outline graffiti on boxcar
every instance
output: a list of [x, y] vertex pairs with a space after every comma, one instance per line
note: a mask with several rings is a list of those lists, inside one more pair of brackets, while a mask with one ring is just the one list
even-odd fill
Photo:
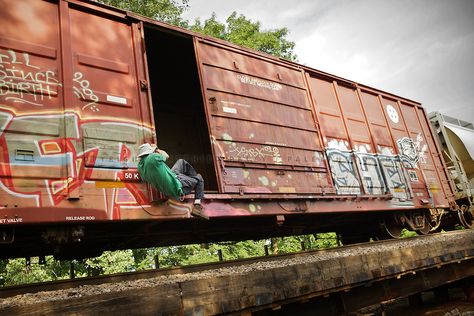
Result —
[[372, 195], [381, 194], [385, 194], [385, 187], [383, 178], [380, 171], [378, 159], [374, 155], [358, 153], [356, 155], [360, 162], [361, 172], [361, 176], [363, 179], [367, 193]]
[[423, 137], [421, 133], [420, 132], [417, 136], [415, 143], [415, 147], [417, 151], [419, 160], [419, 162], [425, 164], [426, 162], [426, 156], [428, 148], [428, 146], [425, 142], [425, 144], [423, 144]]
[[[67, 138], [54, 136], [50, 137], [40, 136], [34, 136], [30, 138], [31, 145], [23, 140], [19, 141], [13, 133], [0, 133], [0, 146], [5, 154], [0, 159], [0, 195], [6, 202], [11, 198], [17, 199], [19, 205], [26, 207], [43, 207], [67, 205], [68, 196], [75, 192], [74, 196], [80, 197], [83, 191], [88, 192], [84, 194], [88, 198], [83, 201], [103, 208], [109, 219], [119, 218], [121, 208], [140, 208], [148, 203], [148, 199], [142, 190], [137, 184], [139, 180], [128, 177], [130, 171], [114, 168], [93, 169], [97, 160], [104, 155], [104, 149], [99, 147], [93, 147], [83, 150], [81, 142], [76, 141], [83, 137], [79, 134], [90, 126], [95, 127], [102, 122], [81, 120], [78, 114], [69, 113], [55, 115], [51, 114], [45, 115], [38, 114], [26, 115], [17, 115], [9, 114], [9, 127], [14, 127], [15, 123], [22, 124], [34, 123], [47, 120], [53, 117], [65, 117], [72, 126], [67, 127], [78, 131]], [[131, 161], [136, 154], [127, 144], [118, 141], [115, 160], [120, 161]], [[28, 159], [18, 159], [18, 143], [28, 149]], [[123, 127], [122, 123], [109, 121], [105, 123], [111, 128]], [[141, 130], [140, 125], [126, 124], [131, 129]], [[94, 174], [102, 181], [91, 180]], [[38, 177], [41, 171], [45, 176]]]
[[237, 78], [239, 79], [241, 83], [246, 84], [252, 85], [258, 87], [276, 91], [278, 91], [282, 89], [282, 85], [277, 83], [253, 77], [246, 75], [240, 74], [236, 74]]
[[327, 152], [328, 159], [331, 170], [332, 175], [336, 188], [338, 194], [360, 194], [360, 184], [354, 165], [352, 158], [352, 154], [349, 152], [345, 152], [333, 149], [328, 149]]
[[73, 79], [74, 84], [73, 89], [74, 94], [80, 99], [84, 100], [91, 101], [82, 107], [82, 110], [85, 110], [89, 108], [92, 112], [97, 112], [100, 110], [97, 106], [99, 99], [90, 86], [90, 82], [84, 78], [83, 73], [79, 72], [75, 72]]
[[282, 163], [282, 159], [278, 148], [271, 146], [263, 146], [251, 148], [247, 148], [244, 146], [240, 146], [234, 145], [236, 146], [230, 146], [230, 150], [228, 152], [232, 159], [250, 161], [265, 161], [265, 157], [270, 157], [276, 164]]
[[32, 64], [28, 53], [19, 54], [12, 50], [8, 50], [6, 54], [0, 52], [0, 96], [15, 103], [25, 104], [29, 104], [37, 106], [44, 106], [41, 102], [52, 99], [57, 93], [57, 88], [62, 85], [57, 79], [57, 73], [52, 70], [47, 70], [41, 71], [39, 67]]
[[416, 168], [418, 162], [422, 163], [426, 163], [427, 143], [423, 144], [423, 138], [420, 132], [417, 136], [415, 141], [407, 136], [397, 140], [397, 145], [399, 149], [402, 159], [410, 163], [412, 168]]
[[326, 139], [325, 137], [325, 142], [327, 143], [327, 147], [332, 149], [336, 149], [342, 151], [348, 151], [349, 149], [349, 145], [348, 141], [337, 139]]
[[398, 161], [399, 157], [380, 157], [379, 160], [381, 164], [385, 177], [386, 183], [391, 194], [396, 198], [403, 199], [407, 199], [407, 192], [406, 194], [407, 185], [402, 174], [401, 165], [400, 161]]
[[417, 150], [414, 142], [411, 138], [407, 137], [402, 138], [397, 140], [397, 145], [399, 149], [401, 155], [408, 159], [408, 161], [412, 162], [414, 166], [417, 162], [418, 162], [419, 158]]

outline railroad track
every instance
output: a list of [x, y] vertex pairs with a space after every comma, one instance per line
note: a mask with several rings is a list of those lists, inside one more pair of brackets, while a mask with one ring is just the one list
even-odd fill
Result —
[[460, 231], [432, 234], [424, 236], [417, 236], [404, 239], [395, 239], [376, 241], [365, 243], [348, 245], [325, 249], [320, 249], [308, 250], [296, 253], [283, 254], [224, 261], [178, 267], [149, 270], [134, 272], [119, 273], [115, 274], [73, 279], [68, 279], [55, 281], [4, 287], [0, 289], [0, 300], [18, 295], [29, 294], [48, 291], [56, 291], [70, 289], [90, 285], [90, 286], [132, 281], [149, 279], [177, 275], [183, 275], [215, 270], [220, 269], [237, 267], [245, 265], [251, 265], [257, 263], [280, 262], [298, 259], [305, 262], [305, 257], [316, 257], [320, 254], [336, 254], [339, 252], [346, 252], [351, 249], [357, 252], [362, 252], [369, 249], [383, 248], [389, 245], [396, 244], [403, 246], [403, 243], [412, 243], [416, 241], [428, 240], [442, 236], [449, 236], [469, 234], [474, 234], [474, 231]]

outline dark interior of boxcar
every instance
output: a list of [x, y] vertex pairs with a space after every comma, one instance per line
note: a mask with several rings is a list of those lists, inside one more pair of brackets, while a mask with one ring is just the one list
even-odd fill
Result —
[[217, 191], [217, 181], [212, 159], [211, 148], [199, 79], [192, 37], [170, 32], [147, 26], [145, 30], [145, 39], [154, 114], [158, 146], [168, 152], [170, 156], [168, 163], [170, 167], [177, 159], [182, 158], [187, 160], [193, 164], [198, 172], [204, 176], [206, 191]]

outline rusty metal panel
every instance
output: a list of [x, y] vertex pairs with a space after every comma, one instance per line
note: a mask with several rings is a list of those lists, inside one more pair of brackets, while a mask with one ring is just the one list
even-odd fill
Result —
[[309, 83], [312, 94], [313, 100], [323, 133], [324, 137], [324, 145], [329, 148], [331, 140], [337, 143], [340, 143], [340, 147], [348, 149], [349, 147], [348, 137], [341, 117], [341, 113], [335, 93], [333, 83], [319, 78], [310, 77]]
[[[36, 179], [59, 179], [65, 175], [65, 157], [55, 157], [53, 162], [43, 155], [50, 150], [61, 151], [58, 144], [49, 142], [50, 139], [60, 137], [64, 132], [64, 117], [57, 113], [63, 111], [62, 96], [59, 16], [57, 5], [43, 1], [15, 1], [1, 0], [0, 19], [2, 23], [0, 34], [0, 122], [0, 145], [3, 153], [0, 158], [0, 177], [2, 177], [2, 184], [9, 191], [30, 193], [37, 192], [45, 183]], [[39, 111], [48, 112], [48, 116], [33, 115]]]
[[[323, 79], [316, 75], [308, 77], [314, 104], [321, 126], [321, 130], [333, 180], [337, 189], [337, 193], [343, 195], [360, 194], [379, 195], [388, 193], [392, 194], [394, 205], [420, 207], [426, 205], [446, 205], [440, 189], [441, 183], [434, 167], [432, 154], [428, 147], [429, 140], [425, 135], [414, 105], [367, 91], [363, 91], [355, 86], [348, 86]], [[441, 194], [435, 194], [438, 189]]]
[[375, 95], [365, 91], [361, 91], [361, 99], [364, 105], [365, 112], [369, 114], [367, 117], [367, 121], [371, 130], [372, 136], [373, 141], [376, 146], [376, 152], [382, 154], [394, 154], [393, 142], [384, 117], [383, 111], [379, 102], [379, 98]]
[[116, 116], [117, 111], [133, 119], [139, 118], [137, 104], [138, 96], [135, 65], [135, 59], [131, 25], [125, 21], [120, 21], [99, 15], [94, 15], [72, 7], [69, 11], [72, 56], [73, 66], [73, 90], [76, 97], [74, 103], [75, 108], [80, 112], [83, 117], [99, 116]]
[[[216, 165], [218, 166], [220, 186], [223, 192], [258, 193], [313, 193], [322, 192], [324, 187], [328, 186], [328, 175], [318, 132], [314, 119], [302, 71], [277, 62], [199, 39], [196, 43], [201, 77]], [[323, 190], [330, 191], [330, 187]]]
[[366, 151], [372, 153], [374, 152], [374, 148], [372, 147], [371, 140], [365, 117], [360, 104], [356, 90], [339, 85], [337, 88], [337, 93], [339, 97], [342, 113], [349, 136], [352, 141], [352, 149], [357, 150], [362, 145], [364, 148], [360, 151]]
[[226, 49], [221, 46], [215, 45], [206, 45], [204, 49], [199, 51], [200, 62], [209, 65], [216, 65], [216, 61], [218, 61], [219, 66], [225, 69], [235, 70], [236, 72], [248, 74], [258, 74], [259, 78], [276, 82], [281, 81], [288, 85], [305, 89], [305, 85], [300, 72], [286, 66], [277, 66], [274, 61], [270, 62], [266, 60], [259, 58], [255, 55], [250, 55], [242, 51], [237, 51], [230, 49]]
[[[345, 121], [342, 112], [341, 99], [352, 111], [354, 120], [351, 121], [351, 130], [361, 137], [356, 140], [366, 140], [365, 135], [368, 133], [359, 127], [360, 111], [355, 110], [351, 97], [351, 91], [342, 90], [343, 94], [342, 98], [338, 97], [337, 88], [337, 84], [315, 77], [309, 76], [309, 84], [311, 89], [314, 106], [321, 126], [321, 131], [326, 149], [326, 153], [331, 171], [332, 178], [337, 194], [346, 195], [359, 195], [369, 191], [368, 186], [371, 190], [374, 183], [381, 183], [379, 179], [373, 181], [365, 178], [371, 175], [367, 172], [362, 175], [363, 181], [361, 178], [361, 171], [357, 159], [352, 152], [352, 142], [349, 137], [348, 126]], [[378, 186], [374, 191], [385, 191], [376, 184]], [[370, 169], [365, 167], [364, 171], [368, 171]], [[373, 177], [379, 177], [375, 173]]]
[[[130, 153], [143, 141], [143, 131], [138, 127], [145, 122], [141, 122], [141, 104], [148, 99], [141, 95], [145, 93], [139, 89], [139, 71], [137, 64], [141, 63], [142, 53], [137, 51], [136, 38], [141, 39], [141, 35], [130, 21], [107, 15], [91, 14], [80, 7], [71, 5], [67, 13], [69, 24], [70, 36], [72, 86], [73, 96], [68, 108], [81, 117], [84, 122], [80, 127], [84, 142], [75, 143], [75, 150], [85, 152], [86, 167], [118, 168], [122, 169], [136, 166], [134, 162], [135, 158]], [[109, 180], [115, 180], [115, 173], [109, 173]], [[103, 181], [108, 177], [101, 176]]]
[[[425, 116], [423, 110], [419, 111], [416, 106], [400, 101], [393, 100], [382, 97], [382, 107], [384, 110], [384, 114], [389, 125], [393, 141], [396, 145], [396, 151], [403, 162], [403, 166], [405, 170], [405, 176], [410, 189], [410, 195], [415, 205], [447, 206], [447, 201], [444, 195], [444, 190], [434, 164], [432, 152], [437, 152], [429, 132], [427, 135]], [[423, 114], [420, 121], [420, 113]]]
[[[148, 109], [147, 92], [140, 89], [139, 81], [146, 78], [142, 60], [143, 56], [140, 33], [136, 25], [125, 19], [109, 15], [97, 8], [96, 14], [79, 5], [64, 1], [23, 0], [19, 1], [0, 0], [2, 28], [0, 32], [0, 146], [4, 154], [0, 156], [0, 196], [6, 204], [18, 207], [21, 211], [6, 209], [2, 217], [17, 216], [19, 222], [64, 221], [79, 213], [89, 220], [119, 219], [121, 206], [138, 207], [146, 200], [144, 186], [138, 185], [135, 168], [126, 173], [122, 170], [136, 167], [136, 149], [145, 137], [150, 139], [151, 132], [149, 119], [149, 114], [141, 112]], [[41, 208], [49, 210], [42, 213], [35, 210]]]

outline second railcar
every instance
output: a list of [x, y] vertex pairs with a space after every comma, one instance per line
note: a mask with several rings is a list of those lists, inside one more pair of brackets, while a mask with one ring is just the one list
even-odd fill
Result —
[[[151, 20], [128, 12], [86, 1], [0, 0], [0, 147], [0, 207], [1, 257], [55, 253], [66, 256], [87, 256], [103, 250], [208, 241], [245, 239], [336, 230], [348, 238], [378, 236], [380, 224], [385, 235], [397, 237], [404, 226], [425, 234], [439, 226], [442, 215], [455, 207], [452, 185], [425, 112], [419, 103], [287, 61]], [[158, 143], [174, 159], [188, 159], [204, 177], [206, 188], [204, 211], [211, 221], [203, 222], [190, 218], [191, 199], [181, 202], [165, 199], [159, 192], [141, 182], [137, 169], [137, 147], [144, 142]]]

